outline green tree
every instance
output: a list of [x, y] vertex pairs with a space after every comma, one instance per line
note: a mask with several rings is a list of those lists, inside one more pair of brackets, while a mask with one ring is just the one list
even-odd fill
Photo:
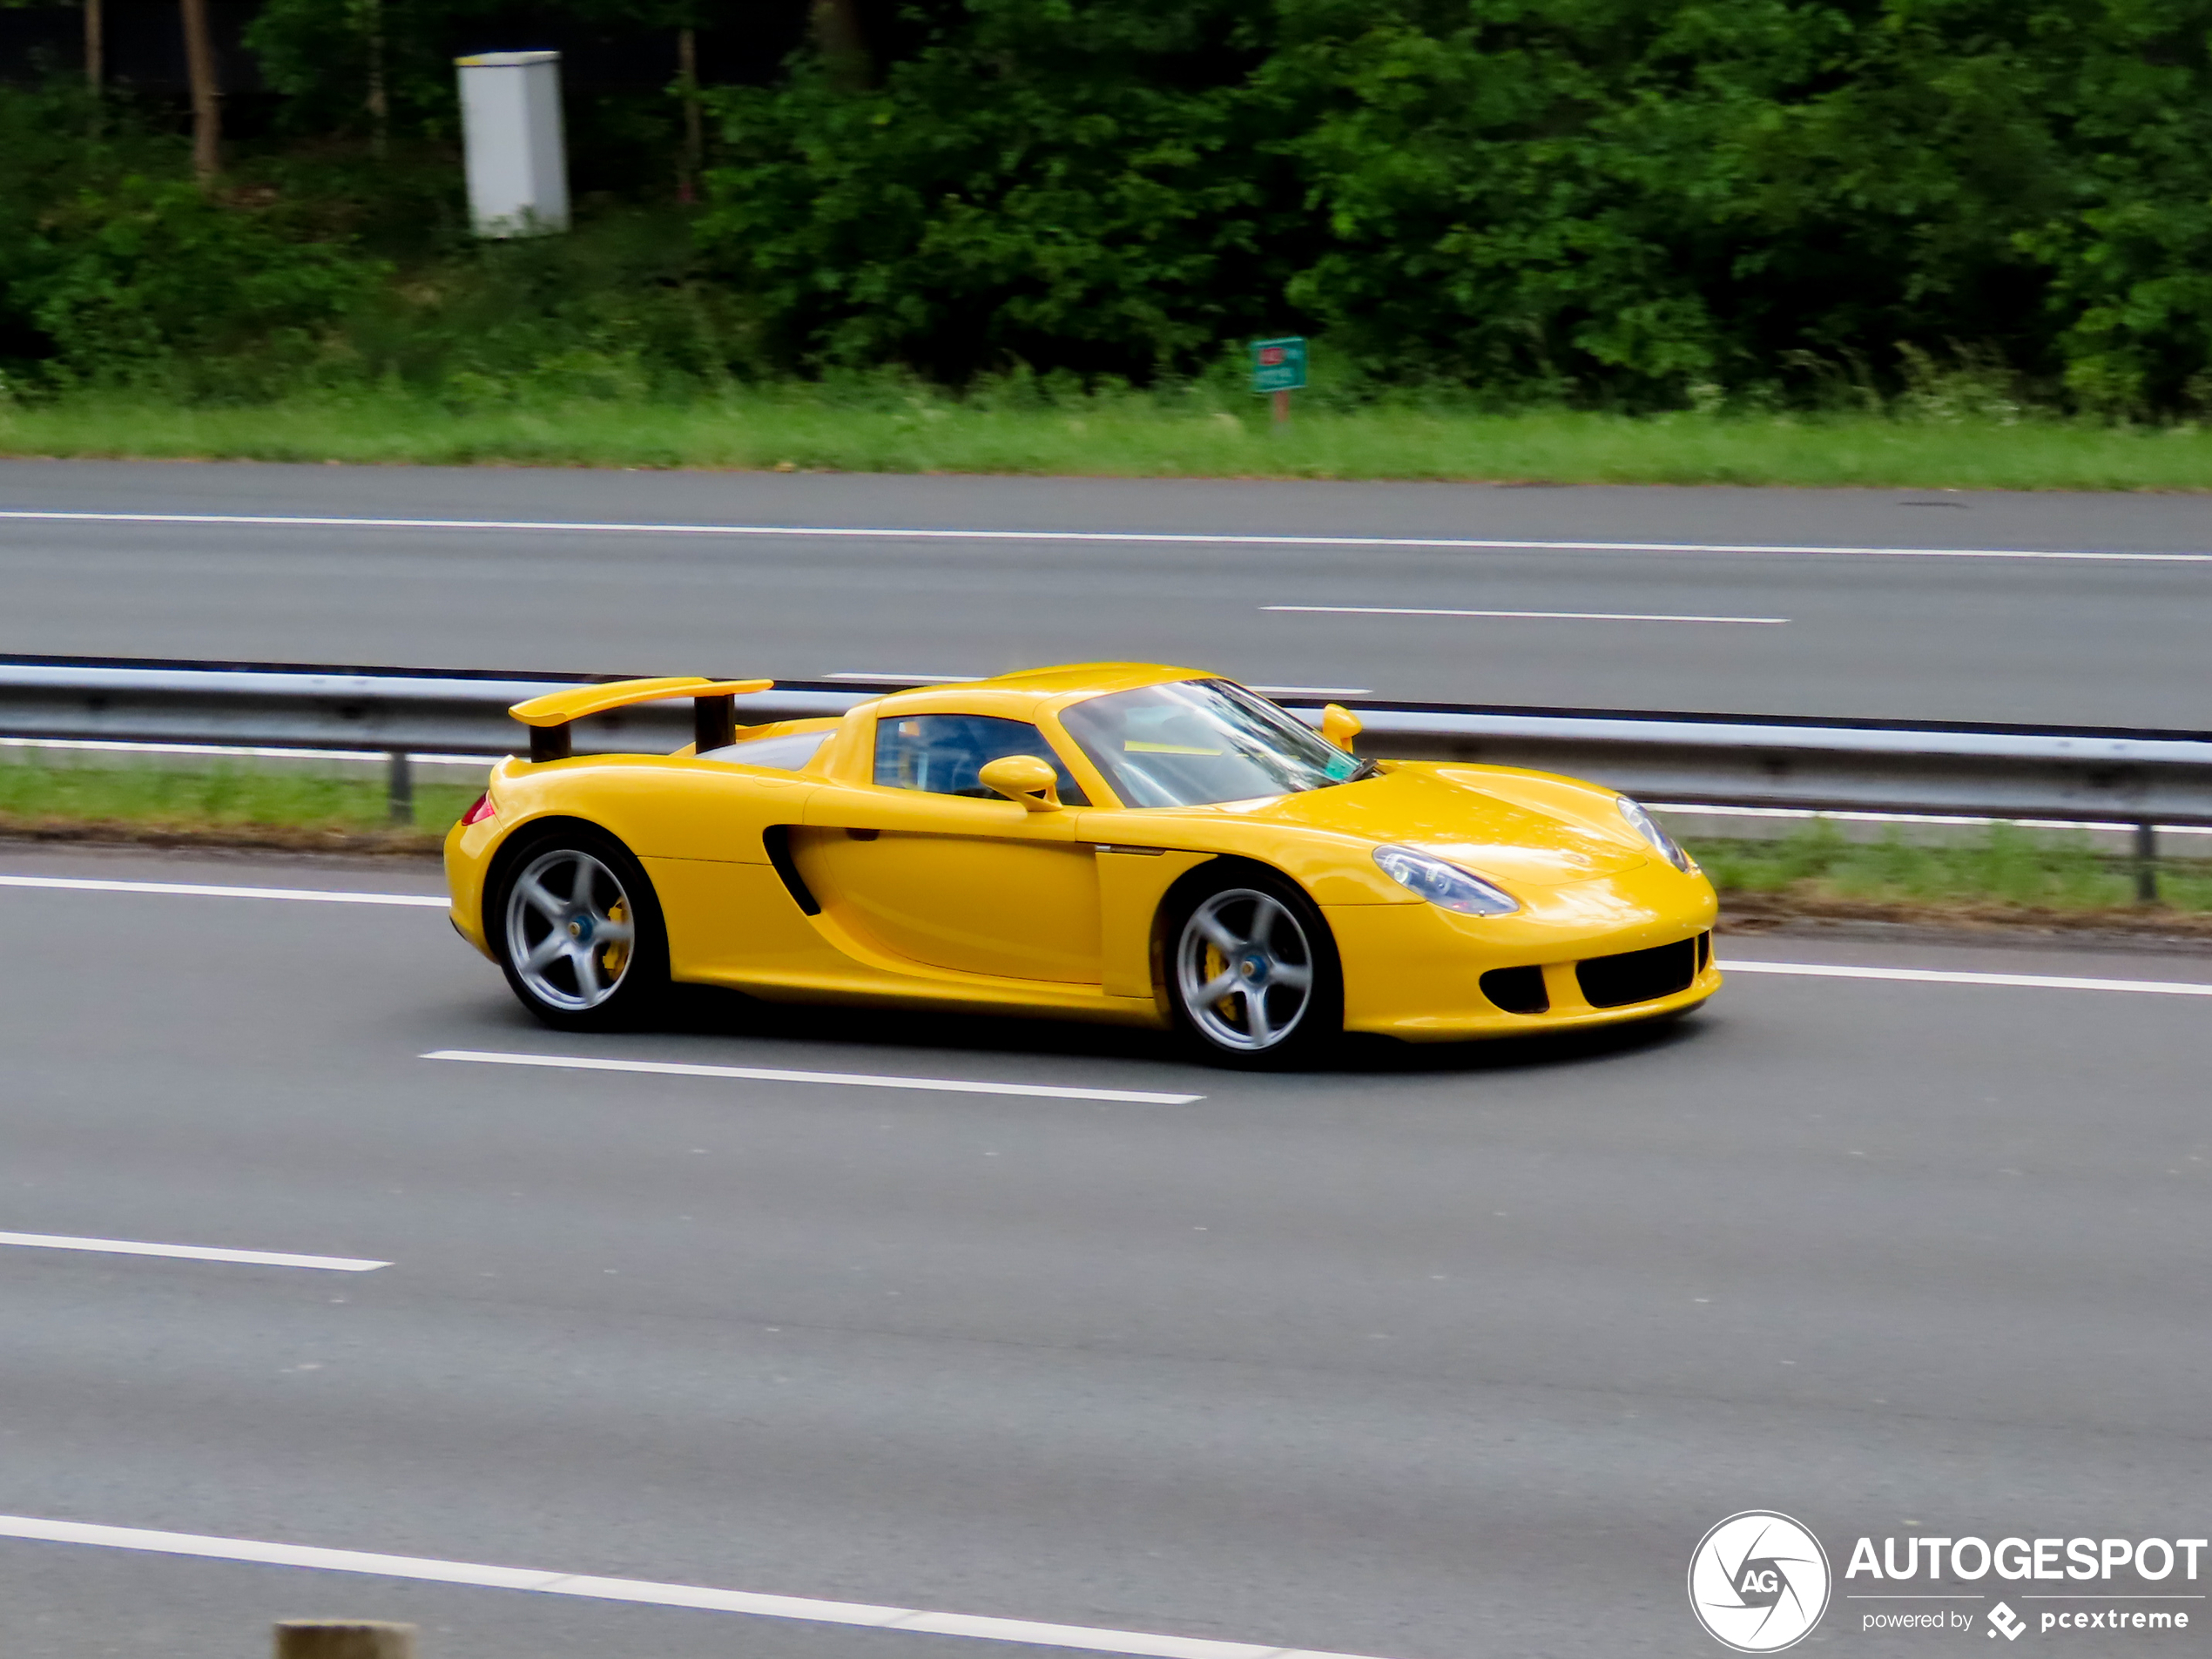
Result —
[[1281, 285], [1296, 261], [1301, 226], [1284, 167], [1265, 152], [1275, 111], [1245, 84], [1265, 37], [1240, 0], [978, 0], [926, 24], [919, 49], [882, 68], [877, 87], [856, 92], [813, 58], [779, 90], [732, 89], [712, 95], [723, 129], [725, 164], [711, 173], [701, 242], [730, 278], [761, 300], [786, 361], [819, 364], [904, 361], [949, 378], [1022, 361], [1138, 374], [1189, 360], [1221, 336], [1279, 320]]

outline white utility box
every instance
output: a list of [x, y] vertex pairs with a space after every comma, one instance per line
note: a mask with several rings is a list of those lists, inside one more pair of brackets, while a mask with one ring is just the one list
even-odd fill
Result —
[[463, 118], [468, 185], [473, 227], [481, 237], [507, 238], [565, 231], [570, 217], [560, 96], [558, 51], [538, 51], [482, 54], [456, 59]]

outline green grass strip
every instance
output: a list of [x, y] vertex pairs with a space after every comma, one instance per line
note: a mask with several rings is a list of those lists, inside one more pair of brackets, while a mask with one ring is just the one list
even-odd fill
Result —
[[[1785, 838], [1771, 840], [1693, 839], [1690, 847], [1718, 888], [1729, 893], [1790, 894], [1904, 904], [1991, 904], [2067, 912], [2121, 908], [2135, 903], [2135, 873], [2131, 856], [2097, 850], [2086, 833], [2029, 831], [2010, 824], [1993, 824], [1979, 839], [1964, 844], [1931, 845], [1911, 842], [1896, 828], [1872, 842], [1848, 840], [1830, 822], [1815, 820]], [[2157, 867], [2160, 902], [2182, 913], [2212, 911], [2212, 860], [2167, 857]]]
[[366, 833], [401, 828], [442, 832], [482, 791], [482, 779], [462, 783], [416, 779], [412, 826], [392, 826], [384, 781], [381, 778], [328, 776], [225, 764], [193, 769], [152, 764], [111, 765], [48, 762], [37, 751], [26, 751], [24, 759], [0, 759], [0, 826], [37, 830], [95, 824], [196, 833], [260, 830]]
[[2194, 427], [2129, 428], [2045, 417], [2006, 424], [1978, 416], [1947, 421], [1863, 415], [1615, 415], [1562, 411], [1491, 414], [1403, 403], [1300, 408], [1286, 428], [1271, 428], [1261, 400], [1223, 407], [1211, 395], [1076, 395], [1026, 407], [1012, 401], [967, 401], [928, 391], [842, 396], [832, 388], [793, 385], [741, 390], [682, 403], [493, 397], [474, 404], [388, 392], [336, 393], [259, 406], [173, 406], [91, 392], [43, 403], [0, 405], [0, 454], [17, 456], [191, 458], [271, 461], [1063, 475], [2095, 490], [2212, 489], [2212, 432]]

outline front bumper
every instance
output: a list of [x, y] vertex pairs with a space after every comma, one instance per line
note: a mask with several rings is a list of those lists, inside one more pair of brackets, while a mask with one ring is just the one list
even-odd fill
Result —
[[[1465, 1040], [1618, 1024], [1694, 1008], [1722, 986], [1710, 943], [1717, 907], [1709, 886], [1700, 880], [1676, 902], [1639, 905], [1613, 889], [1610, 903], [1590, 907], [1595, 894], [1574, 895], [1577, 902], [1501, 918], [1462, 917], [1426, 904], [1339, 906], [1325, 907], [1343, 967], [1346, 1028], [1420, 1042]], [[1651, 951], [1658, 971], [1614, 960]], [[1638, 990], [1641, 973], [1659, 993], [1622, 1002]], [[1676, 959], [1687, 964], [1687, 972], [1662, 971]], [[1671, 945], [1692, 953], [1677, 958]], [[1521, 970], [1489, 981], [1500, 970]]]

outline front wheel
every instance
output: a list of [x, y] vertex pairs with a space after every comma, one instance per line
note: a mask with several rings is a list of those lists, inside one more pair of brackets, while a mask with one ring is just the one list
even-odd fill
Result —
[[1285, 1065], [1316, 1058], [1342, 1035], [1342, 990], [1337, 959], [1325, 922], [1311, 901], [1287, 883], [1256, 871], [1200, 889], [1172, 921], [1168, 936], [1170, 1000], [1177, 1026], [1207, 1056], [1223, 1063], [1254, 1068]]
[[634, 1024], [664, 1000], [668, 983], [667, 947], [658, 902], [641, 865], [614, 839], [577, 826], [557, 830], [518, 853], [496, 897], [494, 936], [509, 983], [524, 1006], [547, 1025], [568, 1030], [607, 1030]]

